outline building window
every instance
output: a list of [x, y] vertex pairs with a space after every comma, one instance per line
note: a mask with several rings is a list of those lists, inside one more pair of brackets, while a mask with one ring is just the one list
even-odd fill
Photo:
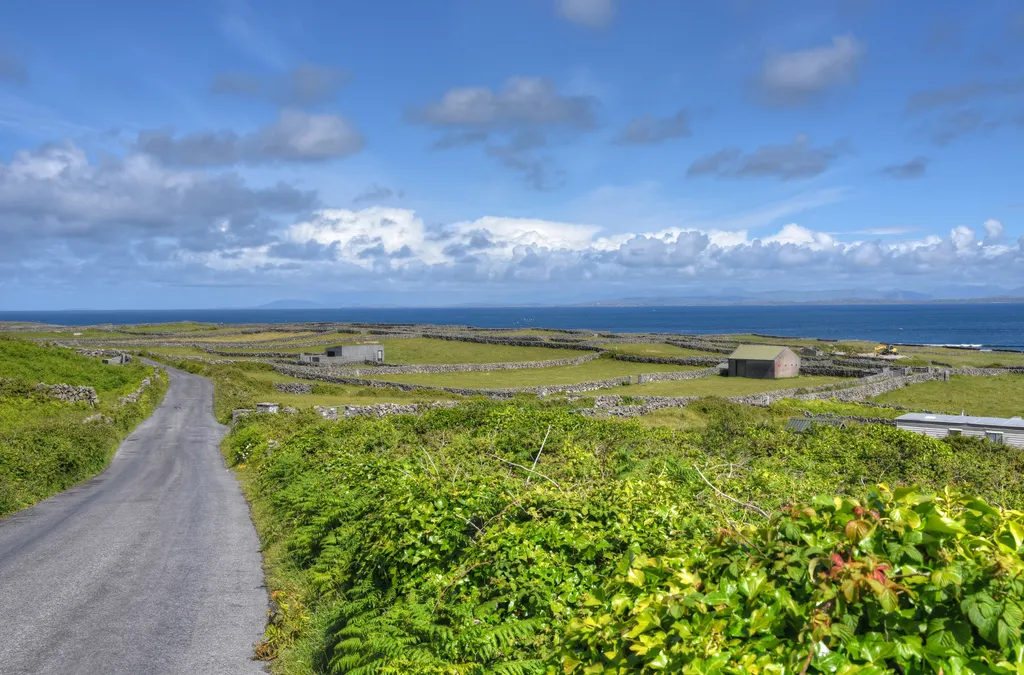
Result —
[[947, 435], [950, 436], [961, 436], [962, 434], [962, 430], [958, 428], [950, 428]]
[[999, 432], [995, 432], [987, 431], [985, 435], [986, 435], [986, 439], [992, 443], [1002, 445], [1004, 441], [1003, 438], [1003, 433]]

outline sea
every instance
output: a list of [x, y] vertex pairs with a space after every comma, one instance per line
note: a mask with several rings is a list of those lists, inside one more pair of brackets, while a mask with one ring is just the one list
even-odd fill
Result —
[[1024, 351], [1024, 303], [924, 303], [920, 304], [721, 306], [616, 306], [524, 307], [275, 309], [120, 310], [92, 311], [0, 311], [0, 321], [30, 321], [73, 326], [191, 321], [222, 323], [358, 322], [454, 325], [468, 325], [487, 328], [567, 328], [617, 332], [648, 332], [694, 334], [749, 333], [778, 336], [868, 340], [883, 343], [945, 345]]

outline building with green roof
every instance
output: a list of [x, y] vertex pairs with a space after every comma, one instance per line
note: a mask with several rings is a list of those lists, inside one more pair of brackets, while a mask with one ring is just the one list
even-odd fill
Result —
[[787, 346], [756, 345], [740, 345], [728, 358], [729, 367], [728, 372], [729, 377], [744, 377], [756, 379], [779, 379], [799, 376], [800, 370], [800, 357]]

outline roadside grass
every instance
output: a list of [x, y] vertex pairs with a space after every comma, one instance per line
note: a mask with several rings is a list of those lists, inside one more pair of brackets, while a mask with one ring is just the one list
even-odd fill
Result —
[[911, 408], [954, 414], [964, 411], [969, 415], [1003, 417], [1024, 415], [1024, 375], [1009, 374], [997, 376], [952, 376], [949, 382], [931, 381], [902, 388], [874, 398], [875, 402], [899, 405]]
[[431, 386], [458, 387], [486, 389], [510, 388], [579, 383], [654, 372], [680, 372], [699, 369], [697, 367], [625, 362], [608, 359], [597, 359], [577, 366], [562, 366], [532, 369], [452, 373], [373, 376], [373, 379]]
[[[93, 476], [106, 466], [122, 440], [157, 407], [167, 389], [167, 378], [163, 371], [140, 364], [109, 366], [67, 350], [34, 345], [14, 344], [14, 340], [0, 339], [0, 372], [10, 380], [0, 383], [0, 518], [55, 494]], [[63, 383], [95, 387], [100, 395], [100, 404], [96, 408], [82, 403], [73, 404], [52, 400], [34, 389], [37, 382]], [[153, 384], [145, 390], [137, 402], [120, 405], [117, 398], [136, 389], [146, 376], [151, 376]], [[85, 422], [86, 417], [103, 416], [95, 421]]]
[[598, 393], [611, 393], [634, 396], [670, 396], [674, 397], [697, 396], [718, 396], [723, 397], [738, 396], [794, 388], [805, 388], [829, 384], [854, 383], [850, 378], [818, 376], [802, 376], [777, 380], [764, 380], [735, 377], [730, 378], [716, 375], [701, 379], [665, 381], [608, 388]]
[[602, 345], [611, 352], [639, 356], [666, 357], [707, 356], [719, 356], [725, 359], [727, 355], [718, 353], [678, 347], [663, 343], [654, 344], [636, 343], [618, 343]]

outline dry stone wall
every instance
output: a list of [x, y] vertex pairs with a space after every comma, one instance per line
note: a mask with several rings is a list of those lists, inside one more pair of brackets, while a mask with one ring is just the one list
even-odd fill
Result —
[[63, 402], [74, 403], [84, 402], [91, 406], [95, 406], [99, 404], [99, 398], [94, 388], [90, 386], [79, 386], [67, 384], [49, 384], [41, 383], [36, 385], [36, 389], [49, 397]]
[[603, 380], [569, 384], [497, 389], [477, 389], [423, 385], [340, 376], [315, 367], [279, 365], [274, 368], [279, 373], [300, 378], [338, 384], [356, 385], [374, 388], [391, 388], [407, 391], [427, 390], [440, 391], [465, 396], [481, 395], [499, 399], [508, 399], [520, 394], [534, 394], [542, 396], [558, 393], [579, 393], [632, 383], [630, 375]]
[[119, 399], [119, 404], [122, 405], [136, 403], [143, 393], [152, 383], [151, 377], [146, 377], [141, 382], [138, 388], [133, 392]]
[[617, 353], [610, 355], [613, 359], [622, 361], [635, 362], [692, 366], [705, 365], [705, 366], [725, 363], [721, 356], [716, 356], [710, 355], [704, 356], [664, 357], [644, 356]]
[[674, 372], [654, 373], [645, 373], [637, 375], [637, 384], [641, 384], [660, 381], [690, 380], [695, 379], [701, 379], [714, 376], [719, 376], [722, 369], [717, 365], [713, 367], [698, 370]]
[[328, 366], [328, 368], [345, 375], [358, 377], [367, 375], [394, 374], [437, 374], [463, 372], [480, 372], [506, 370], [537, 369], [544, 368], [581, 365], [599, 357], [596, 353], [570, 358], [540, 361], [510, 362], [501, 362], [477, 364], [441, 364], [399, 365], [377, 364], [369, 368], [361, 369]]
[[291, 394], [304, 395], [311, 394], [314, 385], [305, 383], [279, 382], [274, 382], [273, 385], [276, 390], [282, 393]]

